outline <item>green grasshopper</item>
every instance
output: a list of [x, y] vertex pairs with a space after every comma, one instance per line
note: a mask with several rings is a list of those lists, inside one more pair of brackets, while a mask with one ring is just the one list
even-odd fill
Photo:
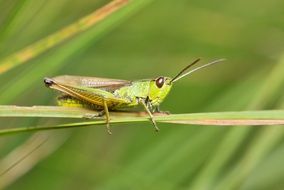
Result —
[[89, 118], [97, 117], [105, 115], [108, 133], [111, 134], [109, 125], [110, 119], [109, 110], [117, 111], [142, 105], [148, 114], [150, 118], [149, 118], [153, 124], [156, 131], [160, 131], [153, 116], [153, 112], [161, 112], [159, 106], [168, 94], [174, 82], [198, 70], [222, 61], [225, 59], [219, 59], [193, 69], [188, 71], [186, 71], [201, 59], [197, 59], [183, 69], [173, 78], [161, 76], [154, 79], [146, 79], [131, 81], [115, 79], [91, 77], [75, 76], [71, 76], [65, 75], [52, 78], [45, 78], [44, 82], [47, 87], [57, 90], [63, 93], [62, 95], [58, 97], [58, 104], [62, 106], [75, 106], [86, 107], [100, 111], [99, 114], [85, 116]]

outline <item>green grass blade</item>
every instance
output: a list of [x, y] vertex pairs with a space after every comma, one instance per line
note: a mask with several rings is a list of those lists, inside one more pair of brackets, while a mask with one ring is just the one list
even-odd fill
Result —
[[[269, 110], [265, 111], [252, 111], [230, 112], [201, 113], [182, 114], [160, 115], [155, 115], [155, 120], [159, 122], [180, 124], [203, 125], [230, 126], [241, 125], [280, 125], [284, 124], [284, 110]], [[29, 107], [7, 106], [0, 106], [0, 117], [41, 117], [74, 118], [84, 118], [88, 114], [96, 114], [97, 112], [85, 109], [77, 108], [72, 108], [41, 106]], [[75, 123], [52, 126], [44, 126], [28, 127], [8, 129], [4, 129], [0, 130], [0, 135], [32, 131], [36, 131], [56, 129], [79, 127], [83, 127], [93, 125], [100, 125], [105, 124], [104, 117], [97, 117], [95, 121]], [[141, 122], [149, 121], [149, 118], [145, 112], [111, 112], [111, 123], [118, 123]]]
[[[91, 110], [82, 108], [71, 107], [51, 106], [35, 106], [29, 107], [8, 105], [4, 106], [2, 105], [0, 108], [0, 117], [49, 117], [72, 118], [83, 118], [87, 114], [96, 114], [99, 112]], [[261, 110], [257, 111], [248, 111], [224, 112], [202, 113], [196, 113], [174, 114], [169, 114], [171, 115], [157, 113], [156, 116], [158, 118], [162, 121], [163, 120], [182, 120], [207, 119], [282, 119], [284, 116], [284, 110]], [[116, 117], [126, 116], [130, 117], [138, 117], [148, 115], [144, 112], [111, 112], [112, 115]], [[168, 119], [161, 119], [166, 118]]]

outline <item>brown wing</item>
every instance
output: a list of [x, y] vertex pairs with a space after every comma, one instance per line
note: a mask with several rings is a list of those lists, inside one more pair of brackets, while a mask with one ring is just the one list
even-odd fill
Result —
[[72, 86], [79, 86], [93, 88], [97, 88], [101, 89], [102, 88], [109, 91], [112, 91], [121, 87], [131, 85], [131, 81], [123, 80], [119, 79], [115, 79], [103, 78], [94, 77], [76, 76], [65, 75], [61, 76], [57, 76], [52, 79], [62, 84], [64, 84]]
[[48, 87], [59, 91], [78, 99], [79, 100], [99, 106], [104, 106], [104, 102], [106, 102], [109, 108], [113, 108], [115, 106], [124, 104], [128, 104], [130, 102], [126, 99], [123, 99], [116, 97], [111, 93], [99, 88], [94, 88], [78, 86], [74, 85], [64, 84], [54, 79], [45, 78], [44, 81], [45, 85]]

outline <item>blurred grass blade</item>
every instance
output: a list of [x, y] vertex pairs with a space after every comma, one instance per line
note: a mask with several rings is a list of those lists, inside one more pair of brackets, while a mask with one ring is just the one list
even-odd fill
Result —
[[112, 13], [121, 8], [125, 6], [130, 0], [115, 0], [101, 8], [97, 10], [76, 22], [49, 36], [37, 42], [10, 56], [6, 58], [0, 62], [0, 74], [9, 70], [19, 65], [24, 63], [33, 58], [53, 47], [74, 36], [77, 34], [82, 32], [88, 29]]
[[[61, 146], [66, 140], [66, 135], [59, 135], [48, 133], [49, 134], [43, 133], [36, 133], [29, 138], [26, 142], [20, 145], [3, 158], [0, 161], [0, 170], [1, 174], [0, 179], [1, 177], [0, 190], [5, 188], [32, 168], [41, 160], [47, 157]], [[53, 138], [48, 138], [51, 137]]]
[[[273, 147], [279, 143], [283, 137], [284, 133], [282, 129], [275, 130], [275, 129], [264, 128], [257, 134], [248, 147], [245, 154], [240, 160], [224, 178], [217, 184], [216, 189], [224, 188], [225, 187], [230, 189], [234, 188], [238, 188], [240, 185], [249, 175], [257, 166], [261, 161]], [[253, 105], [257, 107], [265, 102], [274, 101], [276, 95], [282, 95], [284, 80], [283, 70], [284, 68], [284, 58], [283, 54], [280, 58], [279, 64], [276, 65], [273, 70], [264, 82], [258, 99], [254, 100]], [[282, 108], [284, 106], [283, 102], [279, 102], [277, 107]]]
[[[94, 41], [121, 23], [121, 21], [127, 18], [153, 0], [138, 0], [136, 1], [132, 1], [124, 8], [119, 11], [117, 11], [113, 14], [97, 24], [97, 25], [76, 36], [62, 45], [52, 49], [45, 57], [41, 58], [40, 64], [38, 64], [38, 60], [35, 60], [36, 64], [31, 65], [31, 66], [22, 72], [17, 75], [17, 77], [12, 80], [6, 82], [0, 89], [1, 92], [0, 97], [0, 104], [9, 104], [14, 101], [16, 97], [20, 96], [24, 92], [31, 86], [34, 84], [38, 84], [38, 81], [42, 81], [42, 78], [48, 74], [54, 73], [60, 69], [66, 64], [73, 61], [71, 58], [74, 58], [81, 51], [94, 44]], [[17, 88], [13, 87], [17, 85]]]
[[[229, 132], [221, 142], [214, 155], [207, 164], [200, 172], [194, 183], [191, 187], [194, 189], [207, 189], [214, 180], [221, 170], [229, 160], [233, 154], [239, 147], [245, 139], [249, 133], [250, 128], [244, 128], [240, 129], [238, 128], [234, 128]], [[269, 102], [273, 102], [275, 99], [275, 95], [281, 94], [283, 87], [284, 76], [282, 73], [284, 66], [284, 62], [282, 57], [279, 61], [268, 75], [266, 75], [266, 78], [262, 78], [263, 81], [260, 84], [254, 96], [249, 104], [248, 103], [247, 109], [262, 109], [268, 106]], [[239, 170], [238, 176], [230, 177], [230, 175], [226, 175], [222, 180], [230, 178], [232, 182], [233, 181], [237, 181], [236, 179], [241, 176]], [[266, 135], [268, 129], [263, 129]], [[222, 187], [223, 188], [227, 187], [228, 183]], [[261, 136], [262, 131], [258, 134]], [[220, 189], [219, 185], [216, 189]], [[269, 141], [270, 144], [273, 141]], [[242, 172], [246, 172], [243, 169]], [[275, 137], [275, 142], [277, 141]], [[281, 131], [278, 132], [281, 134]]]
[[[0, 30], [0, 50], [3, 43], [3, 38], [5, 38], [5, 34], [9, 29], [18, 12], [20, 12], [20, 11], [24, 6], [27, 2], [27, 0], [23, 0], [21, 1], [17, 1], [15, 5], [14, 9], [11, 10], [4, 21], [1, 25]], [[0, 2], [1, 4], [1, 0]]]
[[[177, 120], [176, 117], [179, 118], [180, 115], [173, 115], [170, 117], [155, 117], [157, 122], [170, 123], [182, 124], [197, 125], [204, 125], [209, 126], [207, 125], [224, 126], [235, 126], [235, 124], [242, 125], [246, 126], [251, 125], [261, 126], [266, 125], [284, 125], [284, 117], [281, 119], [218, 119], [212, 120], [204, 119], [207, 121], [205, 122], [201, 119], [191, 119], [187, 120], [185, 119], [181, 120]], [[4, 129], [0, 130], [0, 136], [2, 135], [15, 134], [25, 132], [43, 131], [47, 130], [62, 129], [71, 128], [84, 127], [96, 125], [102, 125], [106, 124], [104, 120], [98, 120], [100, 121], [84, 122], [64, 124], [51, 126], [41, 126], [27, 127], [23, 127], [8, 129]], [[149, 118], [145, 116], [137, 118], [127, 118], [129, 117], [115, 118], [113, 116], [110, 122], [112, 124], [119, 123], [142, 122], [149, 121]], [[183, 115], [183, 118], [187, 118], [187, 115]], [[219, 124], [224, 122], [227, 124]]]

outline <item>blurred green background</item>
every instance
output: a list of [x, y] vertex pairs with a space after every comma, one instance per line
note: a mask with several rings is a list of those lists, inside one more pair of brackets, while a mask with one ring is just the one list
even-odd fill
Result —
[[[66, 74], [105, 77], [132, 80], [146, 78], [154, 78], [161, 75], [172, 76], [193, 60], [201, 56], [203, 63], [219, 58], [227, 58], [226, 62], [203, 70], [176, 83], [170, 94], [161, 106], [162, 110], [168, 110], [172, 113], [181, 113], [252, 110], [259, 109], [280, 109], [284, 107], [283, 95], [284, 77], [284, 0], [247, 1], [225, 0], [206, 1], [190, 0], [133, 0], [125, 7], [91, 28], [53, 47], [32, 59], [0, 75], [0, 104], [7, 104], [28, 106], [37, 105], [55, 105], [55, 92], [45, 87], [42, 81], [44, 77]], [[282, 164], [284, 156], [283, 131], [281, 127], [233, 127], [191, 126], [171, 124], [159, 124], [161, 131], [157, 134], [153, 132], [151, 123], [133, 123], [112, 126], [113, 135], [108, 135], [104, 126], [61, 130], [31, 134], [21, 134], [0, 137], [0, 167], [7, 167], [28, 153], [33, 151], [27, 158], [0, 178], [0, 187], [10, 189], [176, 189], [244, 189], [284, 189], [284, 168]], [[102, 0], [14, 0], [10, 1], [0, 0], [0, 66], [6, 58], [21, 50], [77, 21], [109, 2]], [[23, 118], [19, 119], [0, 119], [0, 127], [5, 128], [74, 122], [79, 120]], [[34, 148], [48, 136], [48, 141], [38, 149]]]

